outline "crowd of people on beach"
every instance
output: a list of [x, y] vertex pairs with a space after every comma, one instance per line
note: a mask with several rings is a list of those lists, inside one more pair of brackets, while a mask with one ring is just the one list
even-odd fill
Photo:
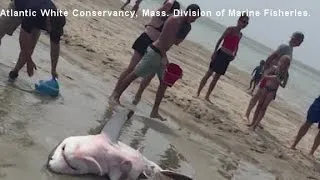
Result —
[[[185, 40], [192, 28], [192, 23], [201, 17], [190, 15], [173, 16], [172, 13], [176, 10], [181, 9], [180, 2], [173, 0], [166, 0], [157, 11], [165, 11], [168, 16], [154, 16], [146, 26], [144, 30], [131, 46], [134, 51], [128, 66], [121, 74], [112, 94], [109, 99], [109, 103], [116, 105], [121, 105], [120, 98], [123, 93], [136, 78], [143, 77], [141, 83], [132, 103], [136, 106], [139, 102], [143, 92], [156, 74], [159, 80], [159, 84], [153, 108], [150, 114], [150, 118], [157, 118], [163, 121], [166, 119], [159, 114], [159, 106], [169, 85], [163, 79], [166, 68], [170, 62], [167, 53], [173, 45], [178, 45]], [[304, 34], [300, 32], [294, 32], [288, 44], [281, 45], [255, 68], [252, 74], [254, 74], [250, 84], [249, 92], [252, 96], [245, 113], [245, 117], [248, 121], [248, 125], [251, 130], [255, 130], [260, 124], [271, 102], [276, 99], [276, 95], [280, 86], [285, 88], [289, 78], [289, 69], [292, 62], [292, 58], [293, 48], [301, 45], [304, 40]], [[38, 12], [36, 17], [12, 17], [2, 16], [0, 20], [0, 45], [2, 38], [6, 35], [12, 35], [17, 28], [21, 25], [19, 38], [20, 48], [19, 58], [15, 66], [9, 73], [9, 78], [12, 82], [17, 78], [21, 69], [26, 65], [28, 75], [32, 76], [36, 67], [32, 57], [41, 30], [47, 31], [50, 37], [51, 57], [51, 73], [54, 79], [58, 77], [56, 70], [60, 51], [60, 41], [66, 21], [65, 16], [43, 16]], [[212, 54], [208, 69], [201, 80], [196, 94], [198, 98], [211, 75], [213, 77], [205, 96], [205, 100], [211, 103], [210, 96], [221, 76], [225, 74], [231, 62], [236, 59], [241, 39], [243, 35], [241, 31], [249, 25], [249, 18], [245, 13], [239, 17], [236, 25], [227, 27], [217, 42]], [[8, 9], [13, 10], [22, 11], [26, 9], [31, 9], [35, 11], [42, 9], [58, 10], [53, 1], [49, 0], [11, 0]], [[306, 133], [313, 123], [319, 123], [319, 130], [320, 128], [320, 97], [317, 97], [309, 109], [306, 122], [301, 127], [298, 133], [295, 141], [291, 148], [295, 149], [297, 144]], [[320, 130], [315, 140], [309, 155], [313, 155], [320, 143]], [[200, 7], [196, 4], [191, 4], [186, 7], [186, 12], [197, 12], [201, 11]], [[132, 10], [137, 11], [142, 0], [137, 0]], [[249, 120], [251, 111], [256, 106], [252, 121]], [[122, 11], [131, 1], [127, 0], [125, 4], [121, 7]], [[256, 86], [259, 87], [255, 92]]]

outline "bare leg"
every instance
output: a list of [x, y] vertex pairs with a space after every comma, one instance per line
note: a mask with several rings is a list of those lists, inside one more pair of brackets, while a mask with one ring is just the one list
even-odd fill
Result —
[[165, 84], [161, 81], [159, 86], [158, 89], [156, 96], [155, 102], [151, 113], [150, 116], [152, 118], [157, 118], [163, 121], [167, 120], [162, 117], [160, 115], [158, 111], [159, 111], [159, 107], [162, 100], [164, 96], [165, 92], [167, 88], [167, 85]]
[[314, 153], [320, 144], [320, 129], [319, 131], [315, 138], [314, 143], [310, 152], [309, 155], [312, 156], [314, 155]]
[[[24, 58], [22, 52], [21, 54], [21, 50], [19, 56], [19, 57], [17, 62], [13, 70], [12, 71], [16, 73], [18, 73], [26, 63], [26, 59]], [[36, 29], [32, 31], [32, 39], [33, 43], [31, 44], [34, 44], [31, 50], [31, 54], [33, 54], [35, 48], [37, 43], [40, 36], [40, 30], [36, 30]], [[21, 35], [23, 33], [27, 33], [22, 30], [20, 32], [20, 36], [19, 40], [20, 44], [20, 48], [22, 49], [22, 45], [24, 42], [23, 40], [22, 42]]]
[[296, 150], [296, 147], [297, 145], [305, 134], [306, 134], [310, 127], [311, 127], [312, 123], [305, 122], [300, 128], [293, 144], [291, 147], [291, 149]]
[[206, 73], [204, 77], [202, 79], [199, 86], [197, 93], [197, 97], [199, 97], [199, 96], [201, 92], [201, 91], [205, 85], [208, 79], [213, 73], [213, 72], [210, 68]]
[[215, 74], [211, 83], [210, 84], [209, 88], [205, 97], [205, 101], [206, 100], [211, 103], [213, 102], [211, 102], [209, 97], [211, 93], [216, 85], [216, 84], [218, 81], [221, 75], [216, 73]]
[[251, 93], [251, 95], [254, 91], [256, 87], [257, 83], [255, 80], [253, 86]]
[[154, 78], [155, 74], [153, 74], [145, 78], [143, 78], [142, 82], [141, 82], [138, 90], [132, 103], [135, 105], [137, 105], [139, 102], [141, 98], [142, 94], [146, 88], [150, 83], [153, 78]]
[[129, 65], [126, 70], [122, 72], [120, 76], [113, 92], [111, 96], [109, 97], [112, 98], [113, 98], [119, 90], [119, 87], [120, 85], [126, 77], [127, 76], [132, 72], [141, 59], [143, 57], [136, 51], [134, 51], [134, 53], [132, 57]]
[[256, 108], [252, 122], [248, 125], [251, 127], [253, 127], [256, 123], [258, 119], [258, 117], [260, 113], [262, 107], [266, 97], [266, 93], [267, 93], [264, 89], [260, 94], [260, 96], [258, 98], [258, 104]]
[[247, 89], [250, 90], [254, 81], [253, 78], [250, 82], [250, 87]]
[[255, 130], [259, 125], [264, 116], [269, 105], [273, 99], [274, 97], [274, 93], [268, 93], [264, 101], [260, 110], [260, 112], [258, 116], [258, 120], [257, 118], [256, 122], [253, 127], [253, 130]]
[[138, 12], [139, 6], [142, 0], [137, 0], [135, 4], [131, 10], [132, 12], [133, 10], [136, 16], [136, 14], [137, 10]]
[[121, 10], [125, 10], [124, 9], [128, 4], [130, 4], [131, 1], [129, 0], [127, 0], [125, 4], [121, 7]]
[[248, 108], [247, 107], [246, 113], [245, 115], [249, 122], [249, 118], [251, 111], [256, 104], [258, 100], [261, 93], [262, 93], [262, 89], [259, 89], [256, 94], [252, 97], [249, 103]]
[[134, 80], [138, 78], [138, 76], [133, 72], [131, 72], [123, 81], [123, 82], [119, 84], [119, 89], [115, 94], [114, 96], [110, 97], [109, 102], [113, 104], [120, 104], [120, 98], [122, 94]]

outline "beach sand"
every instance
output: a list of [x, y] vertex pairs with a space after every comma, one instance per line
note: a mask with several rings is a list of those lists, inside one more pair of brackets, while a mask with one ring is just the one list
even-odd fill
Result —
[[[180, 138], [163, 134], [170, 142], [174, 144], [190, 163], [195, 171], [195, 180], [219, 179], [283, 179], [287, 180], [320, 179], [320, 166], [319, 161], [311, 159], [306, 156], [313, 142], [313, 138], [317, 131], [316, 126], [306, 135], [299, 145], [297, 151], [288, 150], [300, 125], [305, 119], [305, 114], [296, 111], [283, 101], [277, 100], [271, 104], [262, 123], [263, 129], [258, 129], [256, 133], [249, 131], [246, 125], [248, 123], [243, 117], [251, 96], [246, 91], [250, 78], [249, 74], [240, 71], [231, 65], [226, 74], [218, 83], [211, 97], [213, 104], [204, 101], [204, 96], [208, 87], [208, 83], [199, 98], [195, 97], [198, 84], [208, 67], [212, 52], [197, 44], [185, 41], [178, 46], [173, 47], [168, 54], [169, 61], [179, 64], [184, 70], [183, 78], [177, 82], [173, 87], [169, 88], [161, 105], [161, 114], [169, 118], [168, 122], [161, 123], [171, 127]], [[149, 18], [140, 16], [135, 19], [124, 17], [79, 17], [67, 16], [67, 23], [61, 46], [62, 51], [61, 55], [70, 65], [63, 67], [65, 63], [58, 64], [58, 73], [67, 74], [71, 66], [80, 67], [77, 74], [78, 79], [84, 77], [81, 72], [89, 72], [93, 78], [91, 85], [85, 88], [92, 88], [96, 82], [100, 92], [96, 104], [107, 106], [107, 98], [110, 94], [120, 74], [128, 64], [133, 52], [131, 48], [134, 41], [140, 34]], [[119, 10], [122, 4], [118, 1], [104, 0], [77, 0], [61, 1], [55, 1], [61, 9], [71, 10], [76, 9], [87, 10], [100, 9]], [[149, 106], [140, 113], [148, 118], [158, 84], [157, 78], [155, 78], [144, 94], [140, 106]], [[132, 98], [138, 87], [140, 81], [138, 80], [128, 88], [121, 100], [125, 104], [130, 104]], [[58, 135], [60, 138], [73, 133], [82, 132], [86, 125], [83, 121], [79, 130]], [[7, 172], [3, 179], [14, 179], [20, 175], [9, 176], [14, 170]], [[62, 80], [66, 88], [70, 87], [81, 89], [81, 86], [71, 87], [69, 80]], [[98, 110], [91, 110], [95, 115], [103, 111], [103, 107], [99, 106]], [[0, 147], [10, 149], [9, 143], [2, 142]], [[48, 45], [48, 39], [42, 35], [41, 41]], [[0, 171], [8, 167], [0, 161]], [[68, 52], [75, 54], [82, 58], [72, 58]], [[1, 153], [0, 159], [4, 159], [9, 154]], [[94, 126], [95, 123], [88, 120], [87, 126]], [[1, 2], [1, 7], [6, 7], [8, 2]], [[59, 121], [61, 127], [67, 119]], [[67, 79], [67, 76], [60, 76], [61, 79]], [[60, 119], [67, 118], [59, 115]], [[58, 128], [57, 124], [51, 128]], [[78, 126], [75, 122], [72, 126]], [[46, 156], [44, 150], [42, 156]], [[317, 150], [316, 156], [320, 156]], [[76, 94], [68, 93], [72, 96]]]

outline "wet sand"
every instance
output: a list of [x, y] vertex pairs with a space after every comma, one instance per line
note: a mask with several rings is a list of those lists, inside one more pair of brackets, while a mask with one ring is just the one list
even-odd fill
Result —
[[[250, 77], [247, 73], [242, 72], [231, 66], [225, 76], [221, 78], [211, 98], [214, 104], [207, 103], [203, 99], [207, 85], [199, 98], [195, 98], [196, 88], [208, 66], [211, 52], [199, 45], [185, 40], [179, 47], [173, 47], [169, 54], [170, 61], [180, 64], [184, 71], [184, 77], [166, 92], [166, 96], [161, 106], [161, 113], [169, 119], [166, 123], [147, 118], [150, 112], [158, 83], [156, 77], [144, 94], [135, 115], [124, 129], [120, 139], [134, 147], [146, 146], [144, 154], [165, 168], [174, 169], [188, 175], [194, 175], [196, 180], [219, 179], [231, 179], [235, 180], [246, 179], [286, 179], [291, 180], [318, 179], [320, 170], [319, 162], [305, 156], [312, 144], [314, 135], [317, 131], [315, 126], [298, 146], [299, 151], [292, 151], [287, 148], [291, 143], [299, 126], [304, 120], [305, 112], [294, 109], [280, 99], [272, 103], [262, 123], [264, 129], [259, 129], [255, 134], [246, 128], [247, 121], [242, 118], [250, 97], [246, 92]], [[21, 73], [14, 87], [6, 82], [8, 72], [13, 66], [19, 50], [17, 35], [3, 39], [3, 45], [0, 49], [0, 101], [0, 138], [0, 179], [12, 180], [19, 179], [100, 179], [96, 177], [74, 177], [57, 175], [47, 172], [43, 167], [50, 152], [57, 143], [66, 137], [91, 133], [98, 127], [107, 106], [106, 101], [110, 94], [120, 73], [128, 64], [132, 52], [131, 45], [141, 32], [148, 18], [140, 17], [133, 19], [122, 17], [69, 17], [63, 39], [62, 52], [58, 67], [61, 95], [56, 99], [45, 98], [29, 92], [37, 80], [49, 78], [50, 74], [48, 39], [43, 35], [33, 57], [39, 68], [34, 78], [28, 78], [25, 71]], [[93, 2], [88, 0], [79, 1], [72, 0], [56, 2], [64, 9], [103, 9], [118, 10], [121, 5], [118, 1], [97, 0]], [[124, 94], [121, 101], [129, 105], [138, 86], [139, 79]], [[0, 6], [5, 7], [7, 2], [2, 2]], [[319, 150], [315, 155], [319, 157]]]

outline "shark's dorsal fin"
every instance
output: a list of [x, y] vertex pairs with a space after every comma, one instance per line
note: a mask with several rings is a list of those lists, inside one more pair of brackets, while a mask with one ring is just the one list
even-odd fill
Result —
[[112, 142], [117, 143], [117, 142], [119, 138], [121, 129], [128, 119], [128, 112], [129, 114], [130, 110], [124, 108], [118, 107], [113, 109], [115, 110], [113, 111], [111, 116], [109, 119], [105, 119], [106, 122], [101, 132], [108, 136]]

